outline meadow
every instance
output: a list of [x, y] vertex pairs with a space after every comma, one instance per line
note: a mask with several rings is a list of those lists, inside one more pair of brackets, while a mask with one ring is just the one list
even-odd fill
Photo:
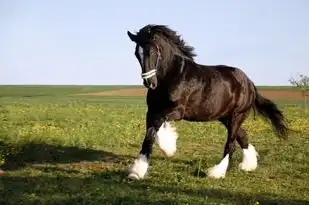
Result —
[[177, 154], [169, 158], [163, 155], [155, 144], [148, 176], [140, 181], [127, 181], [125, 170], [133, 161], [139, 152], [145, 131], [145, 116], [146, 108], [144, 96], [112, 96], [68, 95], [72, 94], [119, 89], [127, 86], [19, 86], [0, 86], [0, 168], [4, 171], [0, 176], [0, 204], [12, 205], [45, 204], [77, 205], [82, 204], [254, 204], [309, 204], [309, 108], [304, 108], [301, 101], [275, 101], [290, 121], [291, 128], [295, 130], [287, 140], [280, 140], [272, 131], [271, 126], [260, 117], [247, 119], [244, 125], [248, 133], [250, 142], [255, 146], [259, 154], [259, 165], [256, 171], [248, 173], [238, 170], [238, 165], [241, 161], [242, 154], [238, 144], [229, 170], [225, 179], [212, 179], [207, 177], [205, 173], [208, 168], [218, 163], [221, 158], [226, 138], [226, 129], [217, 122], [202, 123], [181, 121], [172, 123], [176, 126], [180, 137], [177, 143]]

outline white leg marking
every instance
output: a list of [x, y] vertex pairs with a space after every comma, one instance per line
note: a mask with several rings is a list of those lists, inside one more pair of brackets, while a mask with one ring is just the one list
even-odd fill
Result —
[[248, 149], [243, 149], [243, 159], [241, 163], [239, 164], [239, 168], [245, 171], [252, 171], [256, 169], [257, 167], [257, 158], [258, 154], [255, 149], [253, 145], [249, 144]]
[[128, 177], [131, 179], [142, 179], [146, 175], [148, 167], [149, 167], [149, 162], [148, 164], [147, 157], [144, 155], [142, 154], [141, 153], [137, 159], [135, 159], [134, 164], [129, 167], [129, 173]]
[[218, 179], [219, 178], [224, 178], [226, 173], [229, 162], [229, 154], [227, 154], [221, 161], [221, 162], [213, 167], [209, 168], [208, 171], [208, 176], [214, 178]]
[[163, 151], [165, 155], [169, 156], [173, 156], [175, 154], [176, 150], [176, 142], [178, 137], [178, 133], [176, 132], [176, 128], [172, 126], [169, 122], [164, 122], [160, 128], [157, 133], [156, 139], [155, 141], [157, 145], [158, 143], [159, 148]]

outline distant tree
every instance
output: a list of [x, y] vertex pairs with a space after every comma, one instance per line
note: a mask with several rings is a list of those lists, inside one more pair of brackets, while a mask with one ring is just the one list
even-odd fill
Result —
[[289, 81], [291, 84], [301, 89], [302, 91], [305, 102], [304, 102], [305, 104], [305, 108], [307, 104], [307, 97], [309, 97], [309, 76], [303, 75], [304, 74], [299, 74], [299, 79], [290, 78]]

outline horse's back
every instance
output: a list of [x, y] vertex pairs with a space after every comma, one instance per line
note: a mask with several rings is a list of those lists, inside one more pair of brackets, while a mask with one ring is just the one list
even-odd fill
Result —
[[[245, 111], [250, 108], [253, 102], [255, 94], [253, 84], [243, 71], [238, 68], [224, 65], [204, 66], [199, 65], [197, 68], [196, 77], [195, 81], [196, 86], [192, 89], [191, 94], [188, 98], [186, 118], [190, 120], [214, 120], [220, 117], [228, 115], [232, 112], [236, 111], [239, 112]], [[191, 77], [195, 75], [191, 73]]]
[[233, 96], [232, 105], [234, 102], [233, 109], [232, 107], [233, 112], [244, 112], [251, 108], [253, 103], [255, 99], [256, 93], [253, 82], [250, 79], [242, 70], [236, 67], [229, 66], [223, 65], [219, 65], [214, 68], [215, 69], [220, 72], [223, 81], [228, 82], [229, 82], [227, 87], [229, 88], [230, 95]]
[[253, 82], [250, 79], [242, 70], [236, 67], [229, 66], [225, 65], [218, 65], [213, 67], [213, 69], [219, 72], [221, 77], [222, 82], [224, 82], [226, 88], [232, 97], [235, 104], [233, 109], [235, 109], [240, 112], [240, 111], [248, 109], [252, 104], [255, 98], [256, 93], [255, 90]]

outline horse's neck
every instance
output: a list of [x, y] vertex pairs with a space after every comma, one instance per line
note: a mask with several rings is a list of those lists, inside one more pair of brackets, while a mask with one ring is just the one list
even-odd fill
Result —
[[173, 58], [168, 65], [169, 66], [166, 65], [165, 69], [167, 69], [165, 74], [163, 78], [159, 79], [159, 84], [157, 93], [159, 93], [167, 96], [169, 101], [174, 101], [178, 99], [174, 97], [176, 96], [177, 98], [179, 92], [181, 89], [182, 80], [184, 79], [184, 75], [186, 75], [185, 68], [185, 60], [187, 59], [180, 55], [177, 55], [173, 57]]
[[168, 85], [172, 83], [176, 83], [178, 78], [179, 79], [180, 79], [182, 74], [183, 74], [185, 67], [185, 59], [183, 56], [176, 54], [167, 62], [161, 66], [162, 71], [161, 74], [162, 74], [158, 80], [162, 82], [161, 83]]
[[193, 60], [183, 55], [179, 54], [175, 54], [173, 57], [173, 59], [170, 64], [169, 69], [175, 70], [173, 71], [179, 74], [182, 74], [184, 71], [186, 66], [186, 62], [191, 61]]

